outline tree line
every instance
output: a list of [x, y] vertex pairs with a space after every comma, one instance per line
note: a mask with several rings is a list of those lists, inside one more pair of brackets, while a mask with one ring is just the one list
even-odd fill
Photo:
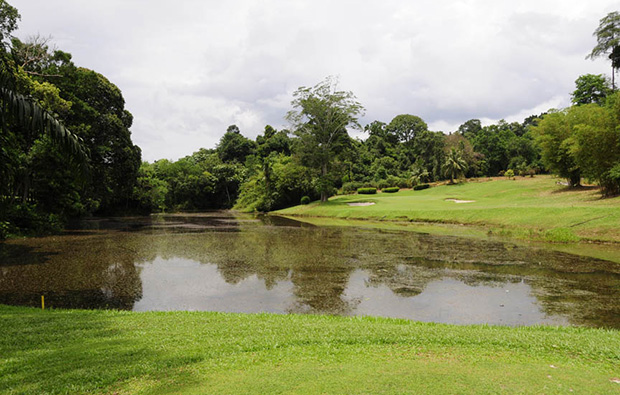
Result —
[[[600, 184], [604, 195], [620, 194], [620, 97], [612, 83], [602, 75], [584, 75], [577, 79], [571, 107], [530, 116], [521, 123], [501, 121], [485, 126], [477, 119], [471, 119], [449, 134], [431, 130], [421, 117], [411, 114], [401, 114], [388, 121], [377, 120], [362, 126], [359, 121], [365, 109], [352, 92], [340, 90], [335, 79], [328, 78], [312, 87], [301, 87], [292, 95], [291, 110], [286, 115], [290, 129], [277, 130], [268, 125], [255, 139], [246, 138], [236, 125], [229, 126], [214, 149], [203, 148], [177, 161], [163, 159], [150, 163], [141, 161], [141, 151], [131, 140], [132, 115], [127, 111], [121, 91], [100, 73], [74, 65], [70, 54], [50, 47], [49, 39], [36, 37], [24, 42], [12, 36], [20, 14], [4, 0], [0, 0], [0, 79], [1, 83], [0, 131], [0, 238], [10, 233], [41, 232], [60, 228], [68, 219], [81, 216], [233, 208], [249, 211], [269, 211], [298, 204], [303, 200], [326, 200], [335, 193], [352, 193], [361, 187], [408, 187], [443, 180], [453, 183], [461, 179], [502, 175], [506, 172], [523, 176], [552, 172], [566, 178], [573, 187], [585, 179]], [[620, 60], [617, 40], [609, 40], [610, 35], [620, 38], [620, 18], [616, 12], [602, 19], [596, 33], [605, 37], [593, 51], [592, 57], [609, 54], [614, 74]], [[349, 133], [353, 129], [364, 131], [365, 139], [352, 138]]]
[[[294, 109], [286, 115], [293, 129], [279, 131], [268, 125], [254, 140], [244, 137], [237, 126], [231, 125], [214, 149], [201, 149], [193, 154], [174, 162], [163, 159], [150, 163], [143, 163], [139, 171], [139, 186], [136, 190], [143, 204], [154, 210], [197, 210], [232, 207], [250, 211], [268, 211], [299, 204], [303, 196], [322, 201], [337, 193], [350, 193], [365, 185], [380, 188], [396, 186], [404, 188], [440, 180], [500, 175], [509, 168], [525, 176], [545, 171], [540, 150], [530, 130], [538, 118], [533, 116], [522, 123], [501, 121], [484, 127], [478, 119], [468, 121], [452, 134], [431, 131], [423, 118], [409, 114], [398, 115], [389, 122], [375, 121], [362, 127], [357, 118], [364, 109], [351, 92], [339, 91], [334, 79], [329, 78], [313, 87], [302, 87], [295, 93], [292, 105]], [[363, 130], [369, 135], [364, 139], [351, 138], [348, 131], [353, 127]]]
[[94, 214], [103, 215], [129, 211], [133, 203], [134, 188], [141, 161], [141, 149], [132, 143], [130, 129], [133, 117], [126, 109], [121, 90], [99, 73], [75, 65], [70, 54], [50, 47], [49, 39], [38, 36], [24, 42], [12, 36], [20, 17], [19, 12], [5, 1], [0, 0], [0, 78], [2, 83], [0, 101], [0, 178], [0, 237], [9, 233], [37, 233], [61, 228], [68, 218]]

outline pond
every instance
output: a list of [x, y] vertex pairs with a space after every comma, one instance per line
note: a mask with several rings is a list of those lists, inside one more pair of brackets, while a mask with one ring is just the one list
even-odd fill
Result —
[[352, 315], [372, 315], [457, 324], [483, 323], [513, 326], [543, 324], [620, 328], [620, 265], [614, 262], [540, 248], [532, 248], [496, 241], [349, 227], [319, 227], [284, 218], [241, 216], [225, 212], [215, 213], [87, 220], [76, 224], [60, 236], [11, 240], [0, 244], [0, 304], [40, 306], [41, 295], [45, 296], [46, 308], [109, 308], [138, 311], [161, 310], [195, 310], [254, 313], [260, 312]]

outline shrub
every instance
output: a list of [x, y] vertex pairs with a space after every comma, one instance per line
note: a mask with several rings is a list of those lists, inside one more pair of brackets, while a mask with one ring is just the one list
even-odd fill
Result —
[[302, 205], [306, 205], [310, 203], [311, 201], [310, 197], [308, 196], [303, 196], [300, 201]]
[[390, 187], [382, 189], [382, 192], [387, 193], [394, 193], [399, 191], [401, 189], [398, 187]]
[[2, 229], [2, 233], [10, 233], [23, 234], [40, 235], [60, 232], [64, 225], [64, 220], [60, 215], [52, 213], [45, 213], [39, 210], [36, 204], [26, 203], [22, 203], [14, 206], [7, 215], [7, 221], [3, 221]]
[[360, 194], [376, 194], [377, 190], [376, 188], [372, 187], [368, 187], [364, 188], [358, 188], [357, 193]]
[[602, 187], [602, 192], [603, 196], [612, 196], [620, 194], [620, 163], [618, 163], [605, 173], [601, 179], [600, 184]]
[[427, 183], [423, 183], [425, 184], [419, 184], [414, 186], [413, 189], [416, 190], [420, 190], [427, 189], [431, 186]]
[[392, 176], [394, 175], [390, 175], [386, 179], [390, 185], [388, 186], [397, 186], [400, 188], [407, 188], [411, 187], [411, 184], [407, 178]]
[[515, 175], [513, 170], [512, 169], [508, 169], [504, 174], [508, 179], [510, 179], [514, 178]]
[[10, 223], [7, 221], [0, 221], [0, 240], [3, 240], [7, 238], [10, 233]]
[[356, 192], [358, 188], [363, 187], [363, 183], [354, 181], [355, 182], [348, 182], [343, 184], [342, 189], [342, 193], [345, 194], [351, 194]]
[[382, 190], [391, 186], [392, 184], [386, 180], [384, 179], [377, 181], [376, 186], [377, 188]]

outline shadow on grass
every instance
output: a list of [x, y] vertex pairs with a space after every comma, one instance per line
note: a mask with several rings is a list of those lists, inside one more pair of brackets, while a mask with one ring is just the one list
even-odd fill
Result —
[[600, 190], [600, 186], [594, 186], [591, 185], [587, 186], [565, 186], [561, 188], [554, 190], [550, 193], [555, 194], [570, 192], [586, 192]]
[[43, 311], [32, 309], [26, 313], [16, 308], [0, 305], [0, 348], [4, 362], [0, 367], [0, 393], [81, 393], [108, 390], [132, 379], [152, 376], [163, 370], [168, 370], [202, 360], [192, 355], [171, 354], [148, 339], [132, 333], [139, 328], [123, 329], [117, 327], [122, 318], [114, 313], [103, 315], [85, 311]]

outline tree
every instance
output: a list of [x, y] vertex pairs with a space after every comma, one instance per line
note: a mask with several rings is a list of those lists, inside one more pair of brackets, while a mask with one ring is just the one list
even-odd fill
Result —
[[605, 106], [590, 104], [574, 106], [559, 112], [548, 113], [533, 130], [542, 149], [542, 158], [546, 165], [560, 176], [568, 178], [571, 186], [578, 186], [581, 176], [597, 182], [602, 187], [601, 191], [603, 195], [612, 195], [620, 192], [620, 180], [617, 176], [616, 170], [620, 164], [620, 92], [610, 96]]
[[548, 169], [562, 177], [566, 178], [571, 186], [576, 186], [580, 184], [581, 176], [581, 171], [576, 162], [571, 150], [570, 139], [572, 132], [564, 111], [552, 111], [541, 120], [538, 125], [532, 128], [532, 131], [536, 137], [538, 143], [542, 150], [542, 158], [543, 162]]
[[349, 126], [359, 128], [358, 117], [363, 114], [363, 107], [357, 100], [352, 92], [337, 90], [337, 81], [329, 77], [313, 87], [300, 87], [294, 94], [294, 98], [291, 103], [294, 109], [287, 114], [286, 119], [294, 125], [295, 133], [299, 138], [297, 152], [303, 163], [319, 171], [319, 186], [322, 202], [326, 202], [333, 187], [333, 182], [328, 175], [333, 161], [345, 148], [351, 142], [347, 130]]
[[[132, 142], [130, 128], [133, 122], [133, 115], [125, 109], [125, 101], [119, 88], [104, 76], [92, 70], [75, 66], [71, 61], [70, 55], [65, 54], [60, 62], [54, 65], [54, 74], [59, 74], [63, 77], [53, 78], [53, 84], [59, 89], [62, 98], [72, 103], [70, 110], [61, 118], [73, 131], [83, 139], [91, 154], [91, 168], [92, 180], [82, 194], [85, 200], [93, 201], [93, 209], [103, 214], [109, 214], [128, 209], [128, 205], [133, 196], [133, 192], [141, 161], [141, 149]], [[34, 76], [33, 78], [45, 80], [46, 76]], [[47, 70], [43, 69], [41, 74], [47, 74]]]
[[[240, 188], [239, 197], [234, 208], [246, 211], [268, 211], [287, 207], [298, 204], [303, 196], [317, 197], [312, 181], [311, 170], [299, 164], [291, 156], [273, 153], [265, 160], [269, 162], [269, 166], [265, 166], [246, 181]], [[269, 168], [269, 174], [266, 173]]]
[[471, 177], [481, 176], [485, 175], [480, 167], [481, 162], [485, 155], [475, 152], [471, 143], [471, 142], [462, 135], [458, 133], [453, 133], [449, 135], [445, 135], [445, 145], [447, 152], [449, 152], [454, 149], [459, 153], [466, 165], [466, 170], [464, 176]]
[[472, 119], [465, 122], [464, 124], [460, 125], [457, 131], [460, 134], [469, 139], [471, 139], [476, 136], [476, 135], [482, 128], [480, 119]]
[[227, 128], [227, 132], [223, 135], [218, 144], [216, 150], [221, 160], [226, 163], [237, 162], [243, 164], [248, 156], [254, 152], [256, 148], [256, 143], [240, 134], [239, 128], [235, 125], [231, 125]]
[[601, 19], [598, 27], [593, 34], [597, 39], [597, 44], [586, 58], [593, 59], [606, 55], [610, 59], [612, 66], [612, 90], [615, 90], [615, 71], [620, 65], [620, 13], [616, 12], [610, 12], [608, 15]]
[[457, 179], [463, 176], [467, 170], [467, 164], [463, 158], [461, 152], [457, 151], [456, 149], [452, 148], [448, 154], [446, 160], [444, 164], [444, 168], [445, 176], [450, 178], [450, 184], [454, 184], [454, 179]]
[[569, 113], [575, 121], [573, 123], [574, 155], [576, 161], [582, 170], [582, 175], [588, 179], [595, 180], [602, 188], [602, 195], [614, 195], [620, 192], [620, 180], [614, 178], [610, 172], [614, 167], [620, 165], [620, 121], [620, 92], [610, 96], [606, 106], [589, 105], [569, 109]]
[[0, 140], [2, 147], [0, 158], [0, 174], [3, 180], [0, 190], [0, 195], [12, 201], [19, 191], [23, 201], [28, 198], [30, 187], [30, 171], [24, 165], [23, 160], [16, 160], [17, 155], [25, 156], [38, 140], [39, 136], [46, 136], [52, 144], [70, 157], [63, 165], [81, 170], [84, 174], [87, 168], [88, 151], [84, 146], [83, 140], [70, 131], [53, 115], [38, 102], [31, 97], [22, 94], [17, 91], [14, 77], [10, 73], [4, 62], [0, 62]]
[[3, 46], [5, 41], [9, 38], [11, 34], [17, 27], [17, 22], [21, 17], [16, 9], [10, 5], [4, 0], [0, 0], [0, 46]]
[[579, 76], [575, 82], [576, 88], [571, 97], [572, 104], [579, 105], [593, 103], [601, 105], [603, 104], [605, 99], [612, 91], [608, 81], [603, 75], [586, 74], [586, 75]]
[[166, 210], [166, 196], [168, 192], [168, 185], [166, 181], [157, 178], [154, 173], [154, 166], [144, 161], [140, 167], [136, 184], [134, 188], [134, 198], [137, 202], [139, 208], [144, 210], [146, 213], [162, 211]]
[[36, 101], [29, 97], [17, 92], [14, 79], [8, 72], [3, 62], [0, 62], [0, 126], [3, 132], [9, 127], [10, 117], [17, 123], [33, 131], [39, 130], [45, 134], [49, 135], [51, 139], [77, 158], [83, 163], [87, 160], [87, 150], [84, 148], [82, 139], [78, 137], [70, 131], [56, 118]]
[[291, 155], [291, 141], [287, 130], [278, 131], [269, 125], [266, 125], [264, 129], [264, 135], [258, 135], [256, 139], [256, 155], [261, 158], [267, 158], [272, 153], [281, 153], [287, 155]]
[[532, 137], [525, 126], [516, 122], [508, 123], [501, 119], [497, 124], [483, 127], [470, 140], [473, 145], [475, 151], [484, 155], [484, 159], [488, 167], [488, 175], [497, 175], [500, 171], [508, 169], [512, 161], [518, 161], [520, 165], [524, 162], [531, 165], [538, 161], [538, 151], [534, 144]]
[[411, 144], [416, 137], [422, 133], [428, 130], [427, 124], [418, 116], [407, 114], [402, 114], [393, 118], [386, 128], [386, 132], [389, 134], [395, 135], [400, 142], [407, 144]]

